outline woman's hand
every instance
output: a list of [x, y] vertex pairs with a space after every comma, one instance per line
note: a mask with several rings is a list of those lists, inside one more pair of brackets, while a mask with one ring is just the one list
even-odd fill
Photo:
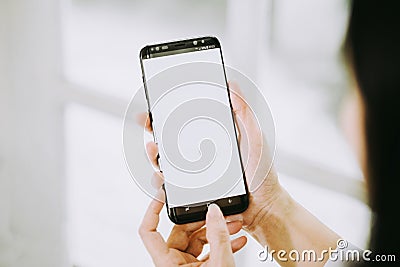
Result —
[[263, 134], [262, 130], [258, 124], [256, 114], [254, 114], [242, 95], [240, 88], [237, 84], [232, 82], [228, 84], [232, 93], [230, 93], [234, 115], [239, 134], [238, 137], [240, 145], [240, 149], [245, 168], [246, 182], [251, 193], [249, 207], [243, 214], [244, 228], [251, 233], [255, 230], [255, 226], [265, 223], [264, 219], [275, 205], [278, 202], [286, 202], [286, 199], [289, 197], [284, 189], [280, 186], [277, 174], [273, 166], [273, 155], [268, 146], [268, 141]]
[[[149, 206], [139, 229], [139, 233], [147, 250], [151, 256], [153, 261], [156, 266], [223, 266], [228, 267], [235, 266], [234, 262], [233, 253], [243, 248], [247, 241], [245, 236], [239, 237], [231, 241], [229, 235], [239, 232], [242, 226], [242, 222], [237, 221], [226, 223], [221, 211], [217, 205], [211, 203], [206, 218], [206, 227], [203, 227], [205, 222], [198, 222], [182, 225], [175, 225], [173, 228], [167, 241], [166, 242], [157, 230], [159, 219], [159, 214], [162, 209], [164, 204], [157, 199], [153, 199]], [[202, 259], [196, 258], [201, 254], [203, 247], [208, 242], [210, 246], [210, 253]]]
[[[241, 214], [244, 228], [263, 246], [267, 246], [271, 249], [277, 251], [281, 250], [290, 251], [294, 249], [301, 251], [313, 249], [319, 256], [325, 250], [335, 248], [339, 236], [321, 222], [293, 199], [279, 184], [277, 175], [272, 165], [272, 158], [267, 143], [252, 111], [241, 96], [240, 90], [236, 84], [230, 83], [232, 105], [238, 130], [238, 135], [242, 157], [245, 167], [246, 181], [250, 190], [250, 201], [248, 209]], [[283, 266], [323, 266], [328, 258], [325, 254], [324, 260], [316, 262], [299, 262], [290, 260], [282, 261], [276, 257], [277, 262]], [[152, 142], [147, 144], [147, 153], [154, 165], [158, 167], [158, 149], [156, 144]], [[162, 174], [158, 172], [153, 177], [153, 185], [157, 187], [161, 186], [163, 182]], [[142, 125], [146, 125], [146, 129], [151, 131], [151, 126], [147, 114], [143, 114], [140, 119]], [[239, 215], [233, 215], [236, 219]]]
[[271, 155], [266, 141], [260, 128], [258, 127], [256, 118], [241, 96], [240, 91], [237, 85], [231, 83], [230, 88], [234, 90], [231, 94], [233, 107], [239, 130], [239, 138], [241, 149], [242, 157], [248, 157], [248, 162], [246, 170], [246, 178], [251, 192], [249, 208], [243, 214], [244, 225], [246, 230], [263, 246], [267, 246], [272, 250], [278, 251], [282, 250], [288, 252], [294, 249], [301, 251], [313, 250], [318, 255], [322, 255], [323, 260], [316, 262], [308, 261], [284, 260], [279, 258], [275, 258], [281, 266], [323, 266], [329, 257], [323, 254], [323, 251], [334, 249], [339, 236], [322, 223], [304, 208], [295, 201], [291, 197], [279, 184], [277, 175], [273, 167]]
[[[246, 181], [251, 192], [249, 207], [242, 215], [243, 225], [247, 231], [251, 233], [255, 230], [254, 227], [260, 223], [273, 207], [275, 202], [285, 202], [287, 197], [289, 197], [281, 187], [278, 181], [277, 175], [272, 165], [272, 156], [267, 143], [259, 126], [257, 123], [257, 119], [243, 97], [237, 84], [229, 83], [231, 93], [230, 93], [236, 125], [238, 126], [238, 136], [242, 158], [245, 166]], [[153, 165], [158, 169], [158, 149], [157, 144], [153, 142], [148, 142], [146, 148], [148, 156]], [[138, 123], [145, 127], [147, 131], [152, 132], [151, 124], [147, 113], [143, 113], [138, 118]], [[153, 187], [160, 188], [163, 183], [163, 178], [162, 173], [156, 172], [152, 178]]]

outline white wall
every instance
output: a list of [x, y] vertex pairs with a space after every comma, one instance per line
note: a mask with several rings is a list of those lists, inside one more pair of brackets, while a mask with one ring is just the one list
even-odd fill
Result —
[[1, 120], [0, 151], [0, 266], [66, 266], [66, 254], [63, 234], [64, 198], [63, 141], [63, 114], [62, 104], [58, 99], [60, 92], [57, 82], [60, 76], [60, 52], [58, 18], [59, 14], [58, 1], [47, 0], [37, 1], [0, 1], [1, 22], [0, 37], [0, 116]]
[[14, 252], [11, 246], [12, 242], [12, 238], [9, 225], [10, 195], [10, 184], [11, 180], [10, 161], [10, 155], [11, 149], [10, 142], [11, 137], [10, 124], [8, 119], [11, 112], [9, 103], [10, 95], [10, 90], [8, 76], [6, 75], [8, 58], [8, 43], [6, 42], [8, 23], [8, 15], [4, 7], [6, 2], [0, 2], [0, 82], [0, 160], [0, 266], [7, 266], [13, 259]]

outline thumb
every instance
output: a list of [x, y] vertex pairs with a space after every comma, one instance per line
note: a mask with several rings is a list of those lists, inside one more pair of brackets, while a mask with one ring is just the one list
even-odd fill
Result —
[[208, 209], [206, 220], [206, 225], [207, 229], [206, 236], [208, 241], [210, 245], [210, 251], [209, 266], [234, 266], [234, 262], [233, 253], [231, 247], [230, 237], [226, 222], [222, 213], [218, 206], [215, 204], [211, 204]]

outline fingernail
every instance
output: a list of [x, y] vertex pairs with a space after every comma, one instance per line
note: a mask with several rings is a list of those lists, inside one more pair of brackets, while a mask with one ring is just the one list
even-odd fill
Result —
[[209, 216], [214, 217], [221, 217], [222, 215], [222, 213], [218, 205], [217, 205], [213, 203], [209, 205], [208, 210]]

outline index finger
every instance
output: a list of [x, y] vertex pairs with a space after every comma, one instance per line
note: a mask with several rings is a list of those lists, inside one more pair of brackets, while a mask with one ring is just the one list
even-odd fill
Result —
[[229, 87], [231, 94], [232, 105], [234, 113], [242, 122], [243, 123], [245, 123], [245, 130], [254, 132], [260, 131], [260, 129], [255, 115], [251, 107], [244, 97], [242, 92], [238, 84], [234, 82], [229, 82]]
[[136, 121], [139, 125], [144, 127], [148, 132], [152, 132], [152, 127], [150, 117], [149, 118], [149, 113], [145, 112], [147, 113], [141, 113], [136, 116]]
[[210, 253], [209, 266], [234, 266], [234, 261], [233, 254], [231, 246], [229, 232], [226, 223], [225, 219], [219, 207], [215, 204], [211, 204], [208, 209], [206, 217], [206, 225], [207, 229], [206, 236], [208, 241], [210, 245]]

